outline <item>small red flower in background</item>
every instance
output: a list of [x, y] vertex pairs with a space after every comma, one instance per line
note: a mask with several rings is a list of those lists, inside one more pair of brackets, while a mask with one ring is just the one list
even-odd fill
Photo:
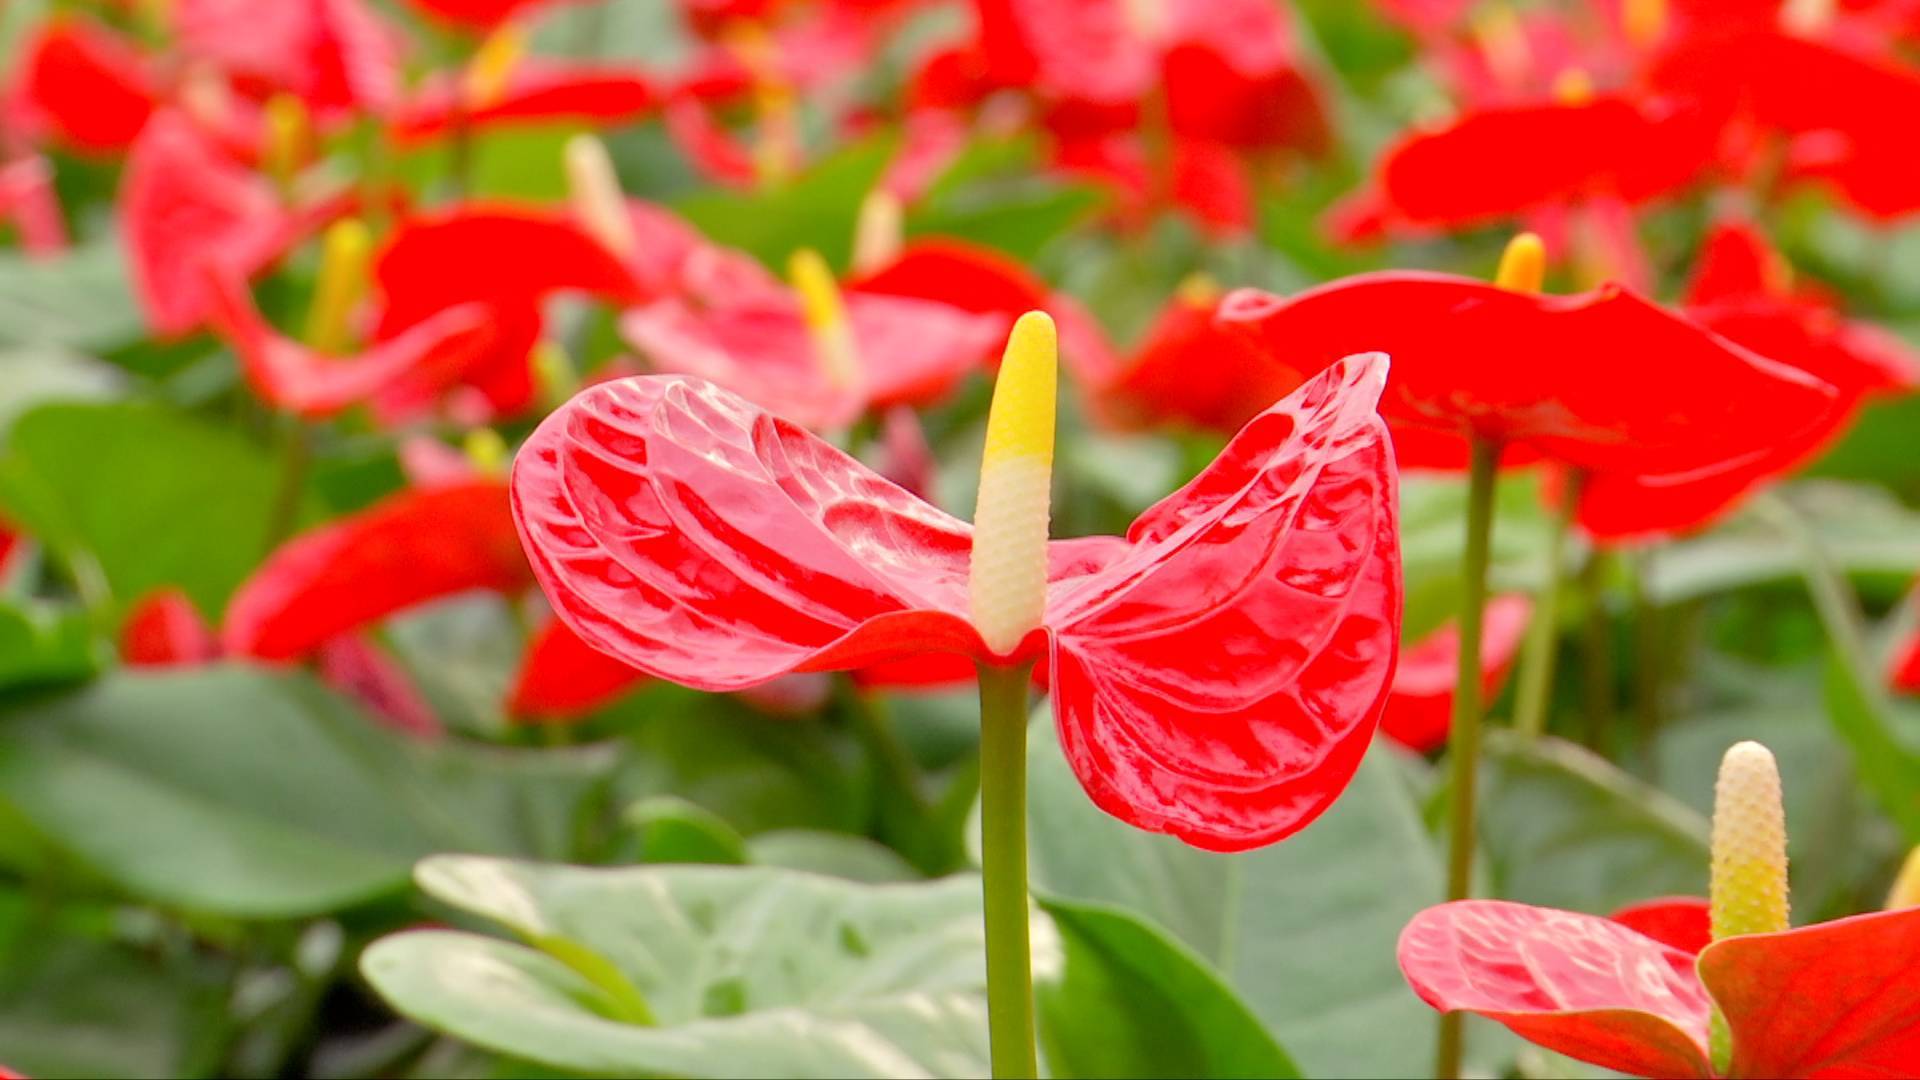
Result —
[[[1418, 753], [1428, 753], [1444, 745], [1449, 734], [1459, 648], [1458, 624], [1450, 620], [1401, 653], [1380, 727], [1381, 734]], [[1531, 599], [1522, 593], [1494, 597], [1484, 609], [1481, 648], [1483, 700], [1496, 698], [1519, 649], [1532, 609]]]
[[0, 223], [11, 222], [22, 250], [31, 256], [54, 256], [68, 249], [67, 230], [58, 195], [53, 183], [53, 170], [46, 158], [35, 155], [22, 157], [0, 166]]
[[46, 20], [19, 43], [14, 76], [7, 92], [7, 125], [32, 142], [53, 142], [75, 151], [94, 155], [117, 154], [132, 145], [154, 112], [158, 93], [156, 76], [134, 43], [107, 27], [83, 18], [64, 17]]
[[291, 93], [323, 119], [347, 112], [379, 114], [391, 108], [400, 96], [402, 38], [362, 0], [278, 0], [264, 5], [253, 0], [175, 0], [168, 7], [179, 53], [190, 61], [210, 64], [230, 80], [236, 92], [260, 101], [278, 92]]
[[1184, 284], [1149, 328], [1131, 356], [1115, 362], [1108, 370], [1082, 374], [1094, 411], [1103, 421], [1128, 429], [1169, 422], [1231, 433], [1299, 386], [1305, 377], [1299, 370], [1276, 360], [1240, 329], [1215, 322], [1222, 296], [1211, 282], [1196, 280]]
[[408, 5], [429, 16], [473, 30], [488, 30], [522, 14], [565, 3], [600, 2], [600, 0], [405, 0]]
[[220, 642], [183, 589], [160, 589], [137, 602], [130, 611], [121, 631], [121, 654], [124, 661], [133, 666], [191, 666], [211, 662], [221, 655]]
[[635, 121], [661, 107], [661, 93], [652, 80], [624, 67], [562, 63], [542, 57], [518, 63], [502, 87], [479, 101], [472, 100], [461, 78], [450, 76], [431, 81], [392, 116], [392, 131], [402, 144], [436, 138], [463, 126], [469, 132], [518, 123], [584, 123], [603, 129]]
[[1706, 1047], [1710, 1009], [1717, 1004], [1732, 1030], [1734, 1055], [1728, 1078], [1885, 1077], [1904, 1075], [1920, 1057], [1920, 991], [1910, 974], [1920, 962], [1920, 909], [1867, 914], [1777, 933], [1739, 935], [1711, 943], [1697, 957], [1606, 918], [1500, 901], [1461, 901], [1426, 909], [1404, 930], [1398, 950], [1402, 969], [1418, 994], [1437, 1009], [1471, 1011], [1498, 1021], [1530, 1041], [1587, 1062], [1643, 1077], [1715, 1077]]
[[1246, 289], [1229, 296], [1217, 318], [1247, 331], [1267, 354], [1307, 375], [1357, 349], [1378, 349], [1395, 358], [1381, 412], [1394, 426], [1402, 466], [1458, 467], [1468, 437], [1527, 450], [1575, 468], [1666, 477], [1730, 469], [1762, 459], [1778, 442], [1812, 425], [1830, 408], [1837, 392], [1813, 376], [1742, 349], [1694, 322], [1616, 285], [1569, 297], [1523, 293], [1473, 279], [1418, 272], [1384, 272], [1347, 278], [1285, 298]]
[[1755, 353], [1804, 372], [1835, 388], [1835, 399], [1797, 422], [1773, 429], [1767, 454], [1739, 466], [1694, 479], [1644, 478], [1621, 472], [1594, 475], [1582, 488], [1577, 518], [1584, 531], [1600, 540], [1619, 541], [1697, 529], [1719, 518], [1759, 486], [1785, 475], [1819, 455], [1844, 433], [1868, 397], [1912, 389], [1920, 368], [1909, 348], [1890, 334], [1875, 327], [1846, 320], [1824, 295], [1792, 288], [1790, 267], [1752, 224], [1733, 219], [1717, 225], [1708, 237], [1683, 304], [1690, 319]]
[[1005, 662], [1044, 657], [1061, 737], [1075, 771], [1097, 804], [1134, 825], [1228, 851], [1270, 842], [1301, 828], [1333, 800], [1359, 762], [1385, 694], [1397, 641], [1399, 589], [1391, 454], [1373, 404], [1385, 372], [1375, 356], [1337, 365], [1249, 425], [1199, 478], [1138, 518], [1127, 537], [1052, 541], [1045, 622], [1003, 658], [990, 653], [967, 612], [971, 528], [907, 494], [812, 435], [706, 382], [669, 376], [630, 379], [591, 388], [545, 421], [515, 460], [514, 503], [525, 546], [556, 613], [590, 644], [656, 676], [707, 690], [741, 690], [795, 672], [846, 670], [942, 653]]

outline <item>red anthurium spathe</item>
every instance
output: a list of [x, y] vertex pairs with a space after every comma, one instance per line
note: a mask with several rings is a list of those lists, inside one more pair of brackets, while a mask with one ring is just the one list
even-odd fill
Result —
[[67, 230], [57, 191], [54, 186], [52, 167], [46, 158], [36, 155], [22, 157], [0, 166], [0, 223], [11, 223], [22, 251], [34, 256], [55, 256], [68, 249]]
[[131, 666], [197, 665], [215, 660], [222, 654], [219, 640], [183, 590], [170, 588], [156, 591], [134, 604], [121, 631], [121, 656]]
[[1240, 329], [1215, 322], [1221, 298], [1218, 287], [1199, 278], [1183, 285], [1148, 330], [1131, 357], [1119, 362], [1088, 388], [1098, 416], [1124, 428], [1169, 422], [1231, 433], [1301, 384], [1305, 376], [1297, 369], [1276, 360]]
[[[1458, 624], [1450, 621], [1402, 652], [1380, 726], [1381, 733], [1413, 751], [1425, 754], [1445, 744], [1450, 728], [1459, 644]], [[1482, 692], [1485, 700], [1495, 698], [1519, 649], [1532, 609], [1531, 599], [1522, 593], [1494, 597], [1485, 608], [1481, 642]]]
[[632, 122], [654, 111], [661, 103], [661, 94], [650, 79], [622, 67], [578, 65], [529, 60], [517, 65], [503, 86], [480, 101], [471, 100], [463, 80], [453, 77], [431, 83], [393, 117], [394, 134], [405, 143], [442, 136], [460, 126], [473, 131], [501, 124], [580, 123], [606, 127]]
[[18, 44], [13, 79], [8, 92], [9, 122], [34, 141], [51, 141], [83, 154], [115, 154], [132, 145], [154, 112], [158, 93], [152, 68], [133, 43], [107, 28], [84, 18], [62, 17], [45, 21]]
[[410, 6], [430, 16], [474, 30], [485, 30], [493, 28], [522, 13], [567, 2], [597, 2], [597, 0], [406, 0]]
[[206, 318], [210, 304], [209, 269], [243, 282], [278, 259], [312, 223], [286, 209], [267, 181], [227, 157], [184, 116], [167, 109], [154, 116], [134, 145], [122, 182], [119, 215], [137, 293], [157, 334], [179, 335], [197, 328]]
[[[1383, 357], [1357, 357], [1333, 367], [1253, 421], [1195, 481], [1140, 516], [1126, 536], [1053, 541], [1034, 570], [1036, 629], [991, 649], [976, 625], [1000, 626], [1001, 607], [968, 588], [976, 535], [969, 526], [913, 497], [823, 441], [708, 382], [684, 377], [639, 377], [592, 387], [546, 420], [517, 455], [512, 485], [516, 520], [536, 574], [559, 616], [586, 642], [650, 674], [701, 689], [736, 691], [795, 672], [848, 670], [941, 653], [997, 664], [1043, 663], [1066, 755], [1095, 803], [1126, 821], [1209, 849], [1236, 850], [1270, 842], [1301, 828], [1329, 805], [1357, 766], [1384, 698], [1397, 644], [1399, 581], [1392, 454], [1373, 404], [1386, 377]], [[1027, 315], [1013, 334], [1027, 376], [1043, 333], [1051, 415], [1052, 335]], [[995, 617], [977, 624], [974, 603]]]
[[582, 641], [563, 620], [555, 618], [536, 631], [509, 692], [507, 707], [510, 714], [521, 717], [544, 718], [568, 717], [588, 712], [617, 698], [649, 678], [644, 673]]
[[323, 114], [352, 110], [383, 113], [397, 100], [400, 84], [400, 36], [361, 0], [279, 0], [266, 6], [250, 0], [175, 0], [168, 8], [181, 50], [190, 58], [212, 64], [232, 79], [239, 89], [261, 99], [281, 90], [295, 95], [311, 109]]
[[1696, 955], [1712, 942], [1710, 901], [1697, 897], [1664, 897], [1637, 903], [1614, 912], [1610, 917], [1613, 921], [1673, 948]]
[[332, 638], [429, 600], [477, 588], [512, 593], [531, 582], [516, 540], [505, 488], [499, 481], [478, 480], [397, 494], [365, 511], [309, 531], [278, 549], [235, 594], [226, 614], [222, 643], [229, 654], [273, 661], [307, 656]]
[[1836, 388], [1835, 399], [1794, 427], [1776, 430], [1767, 454], [1739, 467], [1680, 482], [1621, 473], [1595, 474], [1582, 489], [1577, 518], [1582, 528], [1597, 540], [1618, 541], [1701, 528], [1727, 512], [1758, 487], [1805, 464], [1842, 435], [1868, 396], [1913, 388], [1920, 366], [1905, 345], [1883, 330], [1847, 320], [1822, 297], [1792, 291], [1789, 267], [1752, 224], [1731, 220], [1718, 225], [1709, 236], [1686, 300], [1686, 314], [1702, 325], [1753, 352], [1806, 373]]
[[1529, 449], [1575, 468], [1657, 477], [1719, 471], [1762, 459], [1779, 441], [1815, 423], [1837, 396], [1833, 388], [1811, 375], [1747, 351], [1686, 318], [1612, 284], [1577, 296], [1540, 295], [1446, 274], [1384, 272], [1346, 278], [1287, 298], [1246, 289], [1228, 296], [1217, 318], [1244, 328], [1271, 355], [1308, 375], [1355, 349], [1379, 349], [1394, 357], [1394, 370], [1380, 410], [1398, 430], [1421, 431], [1422, 452], [1442, 460], [1406, 459], [1405, 465], [1451, 465], [1445, 440], [1456, 444], [1469, 437]]

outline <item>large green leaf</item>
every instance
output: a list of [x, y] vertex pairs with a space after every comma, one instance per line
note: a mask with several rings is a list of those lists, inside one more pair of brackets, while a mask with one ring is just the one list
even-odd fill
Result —
[[429, 746], [386, 732], [348, 703], [305, 679], [236, 667], [219, 667], [179, 674], [120, 674], [65, 697], [20, 703], [0, 715], [0, 798], [53, 842], [135, 895], [170, 905], [241, 917], [293, 917], [351, 904], [401, 887], [415, 858], [441, 849], [565, 854], [573, 840], [582, 799], [605, 778], [613, 759], [601, 752], [505, 752], [453, 745]]
[[60, 404], [35, 408], [13, 423], [0, 464], [0, 512], [69, 558], [97, 568], [121, 609], [159, 586], [182, 586], [208, 616], [218, 616], [233, 590], [262, 559], [278, 470], [259, 446], [234, 433], [162, 407], [136, 404]]
[[108, 239], [83, 245], [53, 260], [28, 256], [16, 251], [0, 251], [0, 348], [23, 346], [60, 346], [83, 351], [101, 351], [140, 337], [145, 327], [140, 306], [135, 302], [118, 244]]
[[1515, 901], [1604, 914], [1629, 903], [1663, 895], [1704, 895], [1709, 858], [1707, 820], [1684, 804], [1630, 776], [1603, 759], [1569, 743], [1549, 737], [1528, 741], [1505, 731], [1490, 731], [1482, 771], [1481, 809], [1478, 818], [1480, 843], [1495, 895]]
[[0, 601], [0, 690], [81, 680], [95, 673], [100, 661], [86, 614], [75, 608], [55, 606], [28, 601], [20, 604]]
[[[1849, 575], [1885, 578], [1895, 587], [1904, 586], [1920, 568], [1920, 515], [1874, 488], [1833, 482], [1801, 482], [1788, 491], [1802, 526], [1834, 564]], [[1669, 544], [1656, 551], [1648, 589], [1658, 601], [1671, 603], [1761, 583], [1792, 581], [1801, 575], [1805, 557], [1792, 534], [1782, 526], [1778, 511], [1745, 514], [1700, 537]]]
[[0, 350], [0, 431], [4, 431], [16, 416], [34, 406], [53, 401], [90, 401], [116, 398], [124, 393], [126, 380], [118, 368], [64, 348], [52, 347], [30, 347]]
[[1039, 1030], [1051, 1076], [1057, 1077], [1293, 1077], [1299, 1075], [1292, 1062], [1245, 1004], [1196, 953], [1140, 917], [1119, 908], [1055, 900], [1042, 902], [1059, 934], [1064, 961], [1053, 974], [1038, 979], [1035, 987]]
[[1305, 831], [1273, 847], [1234, 856], [1214, 855], [1132, 829], [1098, 811], [1081, 791], [1058, 748], [1049, 724], [1041, 722], [1030, 739], [1033, 882], [1046, 899], [1117, 905], [1144, 916], [1179, 939], [1220, 970], [1307, 1076], [1419, 1075], [1431, 1065], [1436, 1015], [1409, 992], [1394, 960], [1398, 934], [1413, 914], [1442, 897], [1441, 867], [1407, 785], [1385, 749], [1375, 749], [1333, 809]]
[[744, 249], [772, 267], [784, 267], [793, 250], [812, 247], [837, 266], [844, 266], [849, 258], [861, 203], [879, 178], [892, 153], [893, 146], [885, 140], [859, 144], [834, 154], [782, 186], [746, 192], [707, 190], [677, 201], [675, 208], [715, 243]]
[[[979, 886], [970, 876], [914, 885], [868, 886], [770, 868], [680, 866], [598, 870], [468, 857], [438, 857], [422, 863], [416, 876], [423, 890], [443, 902], [503, 925], [530, 945], [453, 931], [414, 931], [379, 941], [363, 955], [362, 970], [392, 1006], [415, 1020], [482, 1046], [546, 1066], [595, 1075], [756, 1076], [965, 1076], [985, 1073], [986, 1052]], [[658, 1026], [635, 1024], [629, 994], [642, 1000]]]

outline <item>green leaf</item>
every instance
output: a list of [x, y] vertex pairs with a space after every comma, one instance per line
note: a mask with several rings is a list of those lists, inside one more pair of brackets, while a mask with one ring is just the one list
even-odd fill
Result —
[[1480, 844], [1496, 896], [1525, 903], [1605, 914], [1629, 903], [1665, 895], [1705, 895], [1709, 858], [1707, 821], [1692, 809], [1581, 748], [1548, 736], [1530, 742], [1501, 729], [1488, 733], [1481, 778]]
[[1268, 848], [1232, 856], [1210, 854], [1133, 829], [1100, 812], [1083, 794], [1057, 746], [1050, 724], [1041, 722], [1032, 733], [1030, 794], [1032, 875], [1036, 893], [1046, 899], [1116, 905], [1144, 916], [1215, 966], [1308, 1076], [1421, 1075], [1430, 1067], [1437, 1016], [1407, 989], [1394, 957], [1399, 932], [1415, 913], [1443, 897], [1441, 865], [1399, 767], [1381, 748], [1369, 755], [1346, 792], [1321, 819], [1296, 836]]
[[0, 511], [67, 558], [96, 565], [120, 610], [159, 586], [182, 586], [206, 615], [218, 616], [232, 592], [261, 560], [277, 470], [260, 447], [236, 434], [162, 407], [139, 404], [50, 404], [33, 409], [14, 422], [0, 466]]
[[76, 694], [18, 705], [0, 714], [0, 798], [53, 842], [128, 891], [155, 902], [241, 918], [294, 917], [328, 911], [399, 889], [417, 857], [440, 849], [561, 853], [573, 838], [580, 802], [611, 766], [607, 754], [521, 753], [420, 744], [385, 731], [345, 701], [305, 679], [236, 667], [214, 667], [180, 674], [118, 674]]
[[16, 416], [37, 405], [53, 401], [89, 401], [108, 400], [123, 396], [127, 381], [116, 367], [63, 348], [43, 346], [0, 350], [0, 432], [4, 432]]
[[[1406, 600], [1403, 616], [1403, 637], [1409, 641], [1418, 639], [1457, 614], [1460, 601], [1459, 573], [1465, 536], [1466, 484], [1461, 480], [1428, 474], [1403, 477], [1401, 488], [1401, 541]], [[1528, 474], [1501, 479], [1496, 495], [1490, 573], [1494, 590], [1535, 587], [1543, 574], [1549, 526], [1540, 508], [1537, 479]]]
[[964, 1076], [985, 1073], [986, 1052], [978, 881], [968, 876], [915, 885], [867, 886], [774, 869], [680, 866], [598, 870], [443, 855], [421, 864], [418, 881], [437, 899], [505, 925], [526, 940], [564, 938], [597, 955], [645, 1000], [659, 1027], [620, 1022], [603, 987], [545, 951], [463, 932], [417, 931], [382, 939], [363, 955], [362, 969], [375, 988], [400, 1012], [422, 1023], [484, 1047], [546, 1066], [594, 1075]]
[[754, 864], [807, 872], [872, 884], [882, 884], [917, 880], [921, 877], [908, 862], [892, 849], [865, 837], [806, 829], [786, 829], [763, 833], [747, 841], [748, 860]]
[[144, 335], [145, 325], [141, 307], [134, 297], [118, 244], [110, 238], [80, 246], [56, 259], [30, 257], [18, 251], [0, 251], [0, 349], [24, 346], [60, 346], [84, 352], [100, 352]]
[[[1920, 569], [1920, 514], [1890, 498], [1883, 490], [1833, 482], [1804, 482], [1791, 485], [1790, 494], [1802, 524], [1836, 567], [1852, 576], [1872, 575], [1887, 579], [1894, 588], [1904, 586]], [[1803, 555], [1792, 536], [1784, 534], [1776, 517], [1755, 513], [1742, 515], [1704, 535], [1663, 546], [1655, 555], [1649, 591], [1658, 602], [1672, 603], [1763, 583], [1793, 581], [1802, 575]]]
[[845, 266], [849, 259], [860, 206], [884, 170], [894, 150], [890, 140], [864, 142], [830, 156], [783, 186], [746, 192], [707, 190], [679, 200], [674, 207], [714, 243], [743, 249], [771, 267], [784, 268], [791, 253], [803, 247], [818, 250], [833, 266]]
[[1881, 809], [1893, 820], [1909, 843], [1920, 843], [1920, 748], [1894, 723], [1899, 712], [1908, 714], [1907, 731], [1913, 730], [1914, 707], [1898, 705], [1854, 672], [1849, 661], [1836, 655], [1829, 663], [1824, 684], [1828, 712], [1835, 729], [1850, 748], [1861, 783], [1874, 796]]
[[1256, 1017], [1200, 956], [1159, 929], [1121, 908], [1043, 900], [1061, 939], [1064, 961], [1057, 976], [1036, 980], [1036, 1011], [1045, 1058], [1054, 1077], [1298, 1077], [1295, 1066]]
[[0, 602], [0, 690], [77, 681], [90, 677], [98, 670], [100, 659], [94, 645], [91, 626], [83, 610], [30, 602], [20, 605]]
[[622, 815], [623, 824], [633, 833], [636, 861], [651, 863], [690, 863], [741, 864], [748, 861], [745, 841], [720, 817], [686, 800], [670, 796], [657, 796], [634, 803]]

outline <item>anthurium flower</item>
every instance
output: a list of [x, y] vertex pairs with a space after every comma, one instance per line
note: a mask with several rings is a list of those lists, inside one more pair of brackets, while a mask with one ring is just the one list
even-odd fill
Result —
[[[408, 218], [394, 232], [376, 258], [373, 274], [385, 303], [373, 334], [376, 342], [394, 338], [454, 307], [475, 303], [485, 306], [493, 342], [469, 368], [464, 381], [478, 389], [497, 415], [514, 415], [534, 403], [535, 386], [529, 359], [543, 327], [541, 304], [554, 293], [579, 290], [620, 303], [639, 298], [639, 285], [622, 262], [562, 213], [508, 204], [465, 204]], [[402, 383], [389, 402], [396, 417], [426, 407], [440, 387], [426, 383], [412, 387]]]
[[1712, 943], [1710, 900], [1697, 897], [1664, 897], [1637, 903], [1616, 911], [1609, 917], [1614, 921], [1658, 942], [1687, 953], [1697, 955]]
[[1683, 481], [1612, 472], [1591, 477], [1581, 492], [1578, 519], [1583, 529], [1596, 538], [1613, 541], [1700, 528], [1733, 508], [1746, 494], [1812, 460], [1845, 431], [1869, 396], [1912, 389], [1920, 368], [1910, 351], [1891, 334], [1869, 325], [1846, 320], [1824, 297], [1792, 289], [1790, 267], [1752, 224], [1729, 219], [1710, 233], [1685, 300], [1685, 312], [1698, 323], [1755, 353], [1804, 372], [1836, 388], [1833, 400], [1792, 428], [1776, 430], [1767, 454], [1739, 466]]
[[476, 589], [513, 593], [531, 582], [515, 538], [504, 485], [494, 480], [478, 479], [424, 491], [403, 491], [366, 510], [306, 532], [275, 551], [231, 599], [221, 639], [229, 655], [284, 661], [310, 655], [327, 641], [428, 600]]
[[1745, 350], [1694, 322], [1613, 284], [1578, 295], [1543, 295], [1447, 274], [1384, 272], [1350, 277], [1285, 298], [1248, 289], [1229, 295], [1217, 318], [1248, 331], [1268, 354], [1308, 375], [1355, 349], [1379, 349], [1394, 357], [1394, 372], [1380, 409], [1397, 431], [1416, 437], [1400, 443], [1404, 465], [1456, 466], [1466, 437], [1524, 448], [1578, 469], [1670, 477], [1728, 469], [1763, 459], [1777, 443], [1817, 421], [1837, 395], [1832, 387], [1811, 375]]
[[1745, 742], [1729, 750], [1716, 791], [1713, 857], [1712, 941], [1695, 955], [1602, 917], [1499, 901], [1458, 901], [1425, 910], [1408, 925], [1398, 945], [1401, 968], [1418, 995], [1438, 1009], [1473, 1011], [1501, 1023], [1532, 1042], [1591, 1063], [1639, 1076], [1761, 1078], [1898, 1076], [1920, 1058], [1920, 992], [1909, 975], [1920, 958], [1920, 909], [1879, 912], [1788, 930], [1785, 846], [1777, 773], [1765, 749]]
[[334, 638], [320, 646], [315, 658], [320, 677], [331, 686], [359, 701], [388, 726], [416, 737], [431, 738], [444, 734], [444, 728], [427, 699], [400, 665], [361, 634], [346, 634]]
[[171, 337], [201, 326], [210, 307], [209, 271], [243, 282], [275, 262], [312, 227], [315, 221], [284, 206], [267, 181], [226, 156], [191, 121], [171, 110], [162, 110], [145, 126], [129, 157], [120, 192], [119, 218], [136, 290], [155, 332]]
[[[1068, 760], [1096, 803], [1127, 822], [1225, 851], [1268, 843], [1302, 827], [1330, 803], [1357, 765], [1384, 697], [1397, 643], [1399, 584], [1392, 457], [1373, 405], [1386, 374], [1382, 357], [1361, 357], [1336, 365], [1250, 423], [1200, 477], [1138, 518], [1126, 536], [1045, 541], [1044, 520], [997, 518], [980, 533], [926, 504], [799, 427], [701, 379], [646, 376], [591, 387], [546, 420], [517, 455], [511, 488], [523, 545], [556, 612], [585, 642], [650, 674], [703, 690], [739, 690], [795, 672], [846, 670], [947, 653], [1006, 666], [1041, 660]], [[984, 474], [1010, 502], [982, 498], [983, 511], [1044, 510], [1045, 490], [1014, 489], [1022, 476], [1043, 475], [1051, 449], [1053, 338], [1041, 315], [1017, 325], [1002, 374], [1024, 388], [992, 438]]]
[[264, 5], [248, 0], [174, 0], [167, 9], [179, 49], [186, 58], [213, 65], [230, 78], [238, 91], [262, 100], [279, 91], [293, 94], [322, 116], [348, 111], [383, 113], [397, 101], [400, 87], [401, 37], [361, 0], [282, 0]]
[[1133, 353], [1088, 390], [1101, 419], [1126, 428], [1169, 422], [1231, 433], [1300, 385], [1305, 376], [1297, 369], [1278, 361], [1237, 327], [1217, 325], [1215, 319], [1223, 294], [1210, 280], [1196, 278], [1184, 283], [1148, 330]]
[[661, 107], [661, 92], [650, 79], [628, 68], [603, 65], [563, 64], [547, 59], [530, 59], [516, 65], [503, 86], [476, 102], [461, 79], [449, 77], [432, 81], [392, 117], [394, 135], [404, 143], [436, 138], [460, 126], [475, 132], [498, 124], [581, 123], [603, 128], [633, 122]]
[[130, 610], [121, 632], [121, 657], [130, 666], [198, 665], [216, 660], [222, 654], [219, 640], [183, 589], [164, 587], [141, 599]]
[[108, 28], [85, 18], [63, 15], [43, 22], [16, 45], [14, 74], [7, 92], [8, 125], [34, 142], [51, 141], [82, 154], [118, 154], [132, 145], [154, 112], [159, 94], [157, 77], [134, 43]]
[[596, 709], [646, 681], [648, 677], [637, 669], [585, 643], [560, 619], [551, 619], [535, 633], [509, 692], [507, 707], [510, 714], [519, 717], [544, 718], [569, 717]]
[[494, 28], [520, 14], [563, 3], [596, 2], [600, 0], [406, 0], [410, 6], [430, 16], [473, 30], [483, 31]]
[[11, 222], [22, 250], [32, 256], [57, 256], [68, 249], [67, 231], [57, 192], [53, 183], [53, 169], [45, 157], [35, 155], [22, 157], [0, 166], [0, 222]]
[[1889, 682], [1893, 689], [1907, 693], [1920, 693], [1920, 632], [1909, 636], [1896, 647], [1889, 668]]
[[[1426, 753], [1445, 745], [1450, 730], [1454, 685], [1460, 645], [1458, 624], [1451, 620], [1402, 652], [1393, 678], [1391, 691], [1380, 725], [1380, 732], [1413, 752]], [[1533, 603], [1526, 594], [1508, 594], [1491, 599], [1484, 610], [1481, 642], [1482, 700], [1493, 701], [1505, 680], [1525, 634]]]

